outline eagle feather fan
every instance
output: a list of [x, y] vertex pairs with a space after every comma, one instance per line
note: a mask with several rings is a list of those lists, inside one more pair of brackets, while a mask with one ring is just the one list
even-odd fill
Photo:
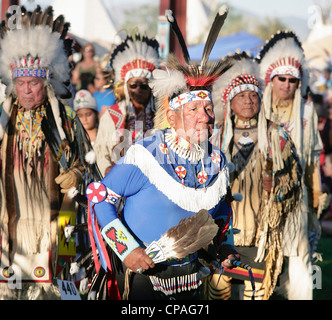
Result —
[[[178, 225], [172, 227], [156, 242], [163, 253], [164, 261], [170, 258], [176, 258], [180, 259], [185, 257], [186, 255], [191, 254], [208, 245], [218, 232], [218, 227], [214, 220], [207, 210], [203, 209], [191, 217], [188, 217], [181, 220]], [[145, 251], [149, 252], [150, 245]]]

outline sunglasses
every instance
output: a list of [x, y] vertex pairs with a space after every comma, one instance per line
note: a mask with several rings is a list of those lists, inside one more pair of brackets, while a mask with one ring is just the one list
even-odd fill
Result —
[[298, 79], [296, 78], [285, 78], [287, 77], [278, 76], [278, 80], [281, 82], [284, 82], [288, 79], [289, 83], [297, 83]]
[[135, 84], [129, 84], [129, 88], [132, 89], [137, 89], [135, 88], [140, 87], [140, 89], [145, 90], [149, 89], [149, 85], [147, 84], [139, 84], [133, 83]]

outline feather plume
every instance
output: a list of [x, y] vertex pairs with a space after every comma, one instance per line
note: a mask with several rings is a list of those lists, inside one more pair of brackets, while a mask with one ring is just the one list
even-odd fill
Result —
[[189, 64], [190, 64], [190, 58], [188, 50], [184, 39], [181, 31], [173, 14], [171, 10], [166, 10], [165, 13], [165, 15], [168, 21], [171, 25], [172, 29], [176, 35], [178, 40], [181, 47], [182, 53], [186, 63]]
[[185, 257], [186, 255], [194, 253], [209, 244], [216, 235], [218, 231], [218, 227], [214, 220], [207, 210], [203, 209], [191, 217], [185, 218], [180, 221], [178, 225], [172, 227], [156, 242], [152, 242], [146, 250], [147, 254], [156, 262], [161, 262], [171, 258], [176, 258], [180, 259]]
[[219, 10], [212, 25], [206, 41], [206, 43], [203, 52], [201, 62], [201, 67], [204, 68], [217, 38], [220, 31], [224, 23], [228, 13], [228, 7], [224, 4]]
[[45, 11], [41, 19], [41, 24], [49, 27], [52, 28], [53, 20], [53, 10], [52, 6], [49, 6]]
[[53, 27], [52, 32], [58, 32], [59, 34], [63, 34], [62, 33], [64, 26], [64, 17], [63, 15], [59, 15], [55, 20], [53, 24]]
[[[116, 83], [123, 80], [123, 69], [125, 66], [129, 66], [127, 71], [133, 69], [135, 64], [129, 65], [131, 63], [137, 60], [141, 60], [145, 63], [151, 64], [151, 69], [153, 65], [155, 68], [159, 68], [159, 54], [158, 52], [159, 44], [157, 40], [153, 38], [149, 38], [145, 36], [141, 36], [138, 32], [134, 37], [129, 34], [126, 37], [121, 43], [114, 48], [110, 56], [110, 66], [114, 71], [115, 84]], [[146, 66], [142, 68], [148, 68]]]
[[42, 15], [41, 8], [38, 4], [36, 8], [34, 11], [33, 11], [31, 16], [30, 23], [31, 26], [35, 25], [39, 25], [40, 23], [41, 17]]

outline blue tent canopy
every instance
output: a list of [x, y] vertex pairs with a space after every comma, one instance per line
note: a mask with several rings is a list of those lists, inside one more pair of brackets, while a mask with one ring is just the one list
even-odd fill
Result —
[[[234, 53], [235, 50], [239, 49], [242, 51], [249, 51], [254, 56], [258, 53], [264, 41], [261, 39], [244, 31], [242, 31], [222, 37], [217, 39], [211, 52], [209, 60], [217, 60], [226, 55], [230, 52]], [[200, 44], [188, 47], [189, 54], [192, 61], [200, 61], [201, 59], [205, 43]]]

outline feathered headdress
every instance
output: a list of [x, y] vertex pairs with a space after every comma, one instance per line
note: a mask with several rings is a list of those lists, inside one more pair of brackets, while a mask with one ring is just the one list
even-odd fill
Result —
[[199, 65], [195, 65], [190, 61], [190, 57], [184, 40], [181, 32], [171, 10], [166, 10], [166, 16], [178, 38], [185, 62], [184, 64], [177, 60], [175, 56], [170, 54], [167, 61], [166, 70], [154, 70], [153, 77], [150, 83], [154, 95], [157, 99], [157, 104], [158, 108], [154, 121], [156, 129], [166, 129], [169, 125], [166, 116], [167, 109], [175, 109], [187, 102], [198, 100], [211, 100], [210, 91], [213, 83], [217, 80], [219, 76], [225, 72], [230, 65], [221, 60], [207, 67], [208, 59], [216, 40], [220, 30], [223, 25], [228, 13], [228, 7], [223, 5], [217, 14], [209, 32], [203, 53], [201, 61]]
[[301, 81], [301, 85], [302, 95], [305, 95], [308, 86], [309, 74], [306, 65], [304, 53], [301, 43], [298, 38], [293, 32], [287, 31], [278, 31], [277, 33], [271, 36], [270, 40], [268, 40], [257, 55], [256, 59], [260, 65], [261, 71], [261, 76], [265, 81], [266, 86], [270, 83], [274, 76], [279, 75], [290, 75], [297, 78]]
[[[117, 88], [120, 83], [125, 84], [131, 77], [141, 77], [150, 78], [153, 70], [159, 67], [159, 44], [157, 40], [152, 38], [148, 38], [147, 36], [136, 33], [134, 36], [128, 35], [126, 37], [120, 44], [113, 49], [110, 59], [110, 67], [114, 70], [115, 84]], [[126, 90], [126, 86], [124, 86], [124, 90]]]
[[301, 42], [293, 32], [285, 31], [278, 31], [277, 33], [271, 36], [270, 40], [267, 41], [258, 54], [256, 58], [257, 62], [260, 64], [261, 76], [265, 81], [265, 88], [263, 96], [263, 102], [266, 119], [274, 120], [271, 115], [272, 109], [272, 80], [275, 75], [290, 75], [299, 79], [299, 85], [295, 92], [293, 104], [294, 116], [295, 123], [293, 136], [300, 159], [302, 156], [302, 145], [303, 141], [302, 136], [301, 109], [302, 97], [306, 95], [309, 82], [309, 73]]
[[14, 85], [15, 78], [28, 76], [44, 78], [47, 82], [47, 91], [48, 95], [61, 137], [64, 140], [65, 136], [61, 126], [61, 120], [59, 116], [57, 97], [66, 98], [71, 96], [66, 86], [70, 80], [70, 67], [67, 56], [71, 54], [71, 48], [72, 40], [66, 38], [67, 32], [69, 28], [69, 23], [64, 22], [64, 17], [61, 15], [54, 19], [53, 14], [53, 10], [51, 6], [43, 12], [39, 6], [32, 12], [27, 11], [23, 5], [20, 9], [21, 14], [19, 23], [13, 26], [9, 23], [11, 16], [8, 12], [6, 15], [6, 19], [1, 22], [0, 32], [1, 36], [0, 47], [0, 77], [3, 84], [6, 85], [6, 98], [0, 120], [0, 139], [2, 139], [8, 120], [12, 104], [12, 98], [16, 97]]
[[[231, 109], [230, 104], [233, 97], [241, 92], [248, 91], [256, 92], [262, 99], [263, 82], [260, 77], [260, 73], [259, 66], [252, 57], [251, 57], [245, 52], [241, 52], [224, 58], [224, 60], [231, 60], [233, 64], [231, 68], [226, 71], [223, 76], [218, 79], [213, 86], [212, 95], [215, 107], [216, 123], [223, 124], [223, 129], [221, 149], [225, 154], [229, 156], [228, 152], [229, 145], [233, 135], [233, 129], [231, 117]], [[262, 107], [258, 116], [258, 128], [259, 132], [266, 132], [265, 115]], [[266, 153], [267, 149], [267, 142], [266, 133], [259, 135], [260, 139], [259, 143], [261, 151]]]

